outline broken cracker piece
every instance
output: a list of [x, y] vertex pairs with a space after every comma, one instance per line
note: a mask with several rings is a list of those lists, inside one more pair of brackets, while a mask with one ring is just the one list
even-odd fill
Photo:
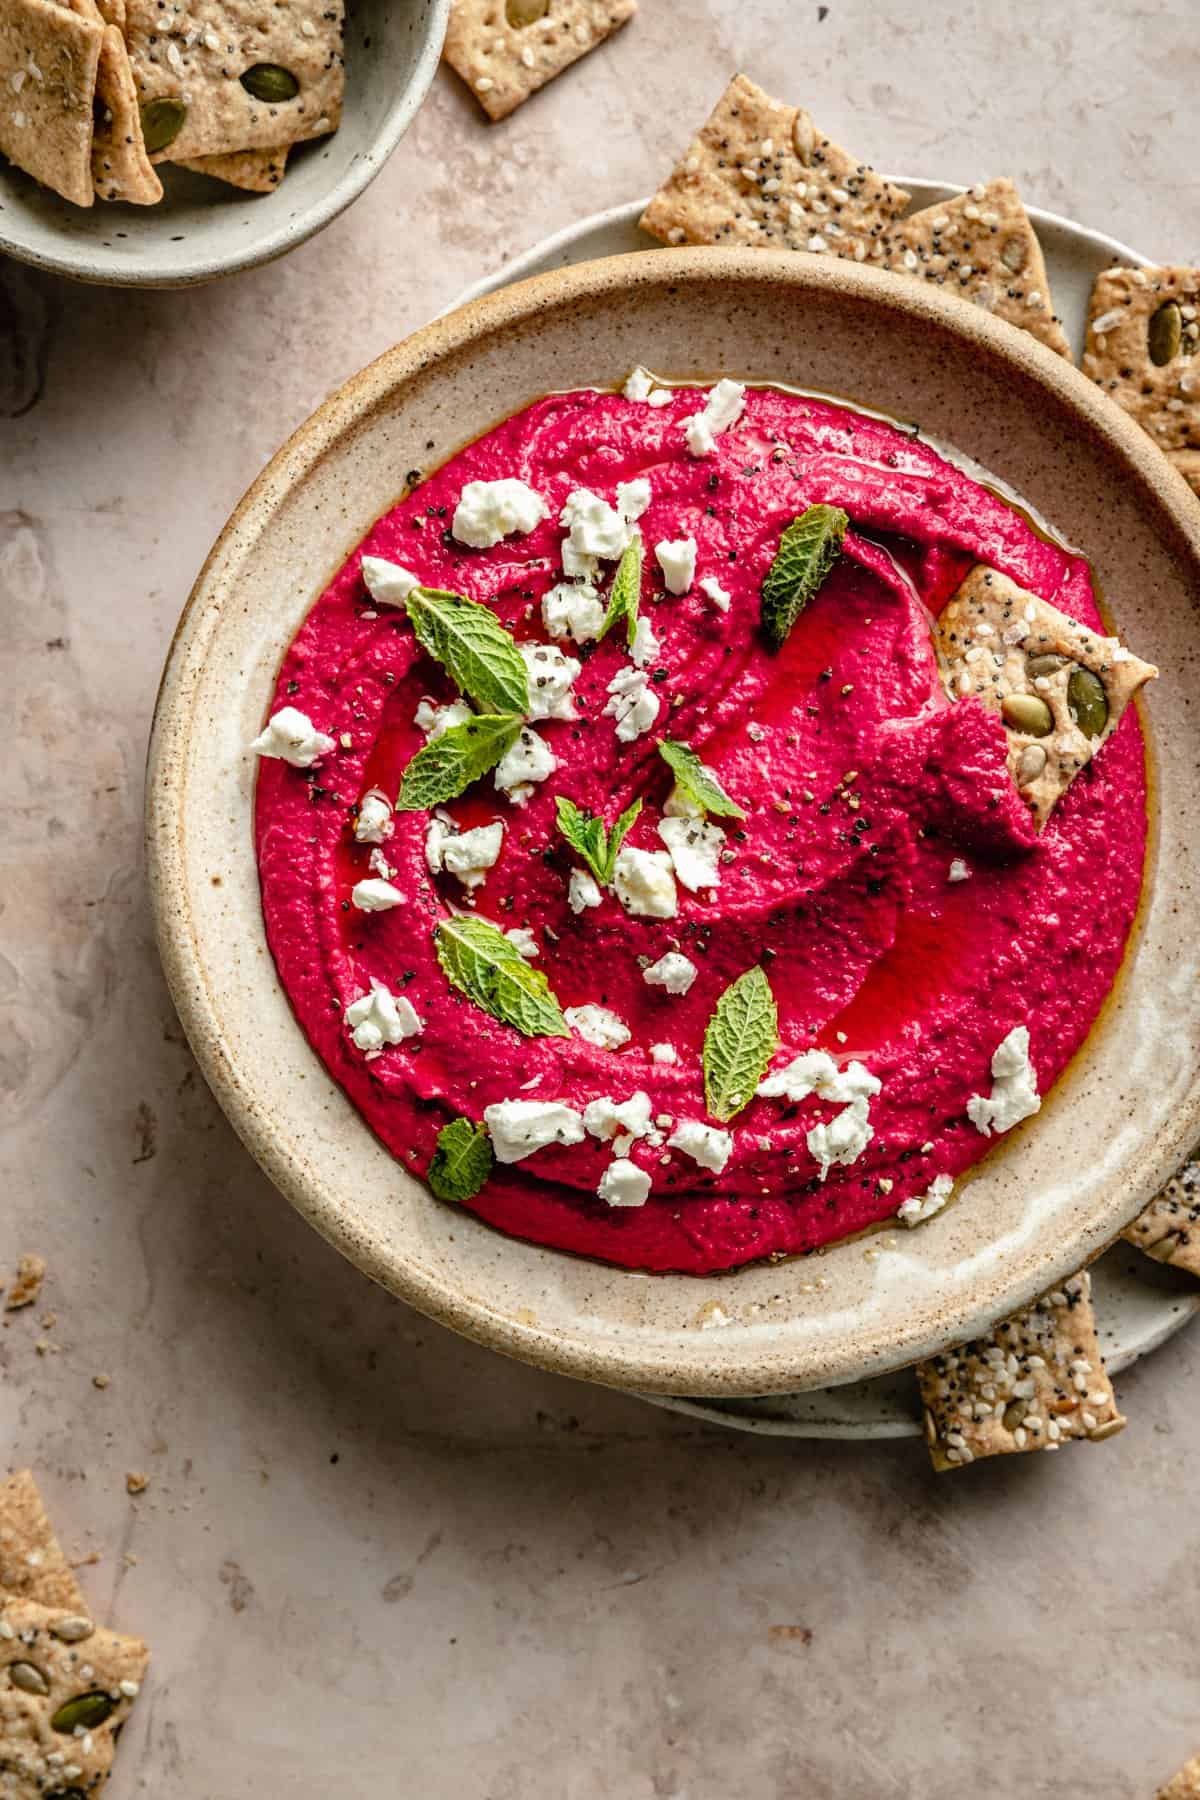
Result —
[[150, 151], [152, 160], [186, 161], [200, 156], [265, 149], [326, 135], [338, 127], [343, 95], [343, 0], [284, 0], [266, 10], [249, 0], [191, 0], [187, 10], [169, 13], [169, 29], [157, 0], [126, 0], [128, 46], [141, 104], [173, 100], [184, 108], [178, 128]]
[[1191, 1161], [1173, 1177], [1145, 1209], [1124, 1231], [1123, 1237], [1155, 1260], [1200, 1276], [1200, 1161]]
[[264, 193], [273, 191], [283, 179], [290, 147], [286, 144], [275, 148], [245, 150], [184, 160], [181, 165], [197, 173], [203, 174], [249, 192]]
[[17, 1800], [37, 1800], [40, 1796], [92, 1793], [105, 1782], [113, 1760], [115, 1735], [127, 1717], [144, 1679], [150, 1651], [142, 1641], [100, 1628], [85, 1614], [47, 1607], [28, 1600], [0, 1598], [0, 1777], [5, 1795]]
[[886, 254], [886, 235], [911, 197], [820, 133], [806, 110], [781, 103], [740, 74], [732, 80], [687, 152], [650, 202], [640, 222], [642, 228], [669, 244], [738, 244], [809, 251], [880, 262]]
[[1200, 268], [1170, 266], [1146, 269], [1117, 267], [1101, 272], [1092, 289], [1082, 371], [1138, 422], [1196, 490], [1200, 493]]
[[87, 1611], [86, 1603], [48, 1517], [31, 1470], [25, 1469], [16, 1473], [0, 1484], [0, 1596], [5, 1594], [78, 1613]]
[[1189, 1760], [1157, 1793], [1156, 1800], [1200, 1800], [1200, 1755]]
[[999, 178], [911, 215], [898, 224], [890, 237], [889, 266], [895, 271], [937, 284], [1031, 334], [1059, 354], [1070, 359], [1070, 345], [1054, 311], [1043, 254], [1034, 229], [1011, 179]]
[[97, 77], [97, 103], [92, 152], [92, 169], [95, 191], [101, 199], [141, 205], [154, 204], [163, 197], [162, 185], [145, 150], [137, 93], [125, 41], [119, 28], [109, 23], [104, 32]]
[[945, 688], [952, 701], [974, 696], [1006, 722], [1009, 772], [1041, 829], [1071, 783], [1112, 734], [1129, 702], [1143, 685], [1157, 675], [1157, 669], [1135, 657], [1116, 640], [1094, 632], [993, 569], [979, 563], [969, 574], [934, 623], [934, 640]]
[[443, 53], [446, 61], [467, 84], [493, 122], [507, 116], [534, 93], [626, 23], [637, 12], [636, 0], [483, 0], [452, 0]]
[[996, 1327], [992, 1334], [918, 1365], [917, 1374], [924, 1410], [925, 1432], [935, 1470], [945, 1472], [991, 1456], [1057, 1448], [1076, 1437], [1102, 1441], [1124, 1427], [1101, 1355], [1090, 1298], [1090, 1276], [1084, 1271], [1039, 1300], [1029, 1310]]
[[16, 1273], [5, 1297], [5, 1310], [16, 1310], [35, 1303], [39, 1296], [47, 1268], [45, 1260], [37, 1253], [25, 1253], [18, 1258]]
[[13, 164], [76, 205], [92, 206], [94, 197], [91, 167], [94, 98], [104, 27], [97, 19], [82, 16], [49, 0], [6, 0], [0, 11], [0, 150]]

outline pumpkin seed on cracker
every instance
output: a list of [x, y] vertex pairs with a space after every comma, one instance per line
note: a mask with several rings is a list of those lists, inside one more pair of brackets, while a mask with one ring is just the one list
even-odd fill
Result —
[[283, 179], [290, 146], [283, 145], [273, 149], [244, 150], [183, 160], [181, 166], [249, 192], [272, 192]]
[[0, 9], [0, 150], [13, 164], [75, 204], [91, 207], [94, 197], [92, 169], [93, 109], [104, 28], [99, 18], [87, 17], [47, 0], [5, 0]]
[[1142, 426], [1200, 495], [1200, 268], [1168, 266], [1148, 269], [1116, 267], [1100, 273], [1093, 286], [1082, 369]]
[[1076, 1276], [982, 1338], [918, 1365], [917, 1374], [923, 1405], [926, 1438], [935, 1469], [942, 1473], [994, 1455], [1053, 1450], [1078, 1437], [1101, 1441], [1124, 1427], [1101, 1355], [1091, 1302], [1090, 1278], [1086, 1272]]
[[1200, 1276], [1200, 1160], [1190, 1162], [1172, 1178], [1143, 1212], [1124, 1230], [1123, 1237], [1154, 1259]]
[[982, 563], [971, 571], [934, 623], [934, 640], [944, 687], [952, 702], [975, 696], [988, 710], [1001, 715], [1007, 730], [1009, 771], [1041, 830], [1066, 789], [1112, 734], [1135, 693], [1158, 673], [1155, 667], [1139, 660], [1118, 641], [1093, 631]]
[[452, 0], [443, 54], [493, 121], [502, 119], [543, 86], [625, 24], [637, 12], [637, 0]]
[[84, 1617], [30, 1601], [0, 1597], [0, 1765], [7, 1794], [33, 1797], [71, 1792], [92, 1793], [104, 1783], [112, 1764], [115, 1734], [126, 1719], [144, 1678], [150, 1652], [141, 1640], [108, 1631]]
[[787, 248], [879, 261], [886, 256], [886, 232], [903, 211], [911, 196], [820, 132], [807, 111], [778, 101], [740, 74], [731, 81], [698, 136], [651, 201], [640, 222], [644, 229], [670, 244], [746, 244], [770, 248]]

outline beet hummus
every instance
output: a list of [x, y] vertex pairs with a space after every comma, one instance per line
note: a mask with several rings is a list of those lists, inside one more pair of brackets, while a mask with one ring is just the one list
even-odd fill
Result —
[[[1148, 826], [1144, 747], [1131, 693], [1155, 672], [1104, 632], [1086, 563], [913, 433], [845, 406], [771, 388], [668, 388], [637, 370], [622, 393], [583, 391], [543, 398], [457, 454], [380, 520], [311, 610], [284, 659], [260, 751], [256, 831], [266, 931], [283, 985], [312, 1046], [380, 1138], [409, 1170], [508, 1233], [635, 1268], [703, 1273], [821, 1246], [880, 1220], [925, 1221], [1000, 1135], [1031, 1115], [1087, 1035], [1119, 969], [1139, 899]], [[463, 791], [425, 805], [451, 768]]]

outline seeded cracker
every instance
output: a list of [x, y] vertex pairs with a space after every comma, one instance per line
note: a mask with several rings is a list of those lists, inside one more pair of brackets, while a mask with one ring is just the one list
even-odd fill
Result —
[[[129, 49], [141, 102], [166, 98], [183, 100], [187, 111], [178, 133], [151, 160], [186, 161], [201, 156], [277, 147], [328, 134], [339, 124], [343, 89], [342, 0], [281, 0], [265, 9], [249, 0], [174, 0], [165, 8], [155, 0], [126, 0]], [[293, 99], [257, 99], [240, 78], [254, 70], [261, 87], [264, 64], [278, 77], [291, 77], [300, 85]]]
[[34, 1800], [69, 1790], [90, 1794], [103, 1784], [113, 1761], [115, 1733], [124, 1722], [143, 1681], [149, 1658], [147, 1646], [139, 1639], [118, 1635], [93, 1624], [87, 1616], [10, 1598], [0, 1604], [0, 1794], [7, 1800]]
[[[1010, 774], [1041, 829], [1071, 783], [1112, 734], [1129, 702], [1143, 685], [1157, 675], [1156, 668], [1140, 661], [1115, 639], [1099, 635], [983, 564], [975, 566], [935, 622], [934, 638], [944, 685], [951, 701], [974, 697], [1005, 719]], [[1039, 704], [1050, 725], [1025, 726], [1018, 709], [1038, 711]]]
[[0, 152], [37, 180], [80, 206], [92, 206], [94, 198], [91, 165], [94, 96], [104, 26], [45, 0], [5, 0], [0, 9]]
[[1154, 1259], [1200, 1277], [1200, 1161], [1192, 1161], [1183, 1168], [1139, 1216], [1124, 1231], [1124, 1237]]
[[1012, 180], [1003, 178], [973, 187], [964, 194], [911, 215], [897, 226], [891, 238], [889, 261], [893, 269], [940, 285], [1012, 324], [1026, 330], [1056, 352], [1070, 360], [1070, 347], [1059, 320], [1055, 316], [1041, 247]]
[[1124, 1428], [1101, 1357], [1090, 1296], [1090, 1277], [1085, 1271], [1035, 1303], [1031, 1309], [996, 1327], [993, 1334], [919, 1365], [917, 1375], [923, 1404], [926, 1436], [935, 1470], [943, 1472], [986, 1457], [1038, 1450], [1054, 1450], [1073, 1438], [1103, 1439]]
[[124, 38], [117, 26], [107, 25], [104, 32], [97, 77], [97, 102], [92, 153], [93, 180], [98, 197], [109, 201], [117, 200], [139, 205], [153, 204], [162, 198], [163, 189], [147, 155], [143, 139], [137, 94]]
[[271, 192], [279, 185], [285, 172], [289, 146], [284, 145], [275, 149], [248, 150], [188, 159], [182, 165], [198, 173], [204, 174], [250, 192]]
[[783, 104], [739, 74], [732, 80], [690, 148], [652, 200], [640, 222], [643, 228], [669, 244], [742, 244], [834, 254], [878, 262], [885, 256], [887, 233], [911, 197], [821, 134], [806, 111]]
[[1189, 1760], [1168, 1783], [1159, 1790], [1155, 1800], [1200, 1800], [1200, 1755]]
[[72, 1612], [87, 1612], [86, 1602], [52, 1528], [31, 1471], [21, 1470], [0, 1484], [0, 1599], [8, 1596], [32, 1600], [46, 1606], [64, 1608]]
[[1200, 269], [1181, 267], [1143, 269], [1114, 268], [1100, 273], [1093, 288], [1082, 369], [1144, 428], [1200, 495]]
[[452, 0], [443, 56], [470, 88], [491, 119], [498, 121], [631, 19], [637, 11], [637, 0], [550, 0], [542, 6], [538, 0]]

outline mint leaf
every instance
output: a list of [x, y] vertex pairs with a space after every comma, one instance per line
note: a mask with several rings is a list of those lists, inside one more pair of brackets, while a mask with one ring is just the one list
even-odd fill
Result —
[[837, 560], [849, 521], [845, 510], [819, 503], [810, 507], [783, 532], [777, 554], [762, 584], [760, 614], [762, 627], [770, 647], [777, 651], [786, 640], [797, 618], [825, 581]]
[[770, 985], [762, 968], [755, 965], [723, 991], [706, 1028], [703, 1051], [706, 1104], [710, 1116], [726, 1122], [746, 1106], [767, 1069], [778, 1044], [777, 1011]]
[[520, 715], [508, 713], [496, 715], [481, 714], [447, 730], [416, 753], [405, 769], [395, 809], [402, 811], [429, 809], [455, 797], [497, 764], [517, 738], [524, 723]]
[[570, 1036], [566, 1021], [544, 974], [529, 965], [499, 927], [480, 917], [456, 915], [440, 922], [435, 932], [435, 946], [438, 960], [448, 980], [484, 1011], [528, 1036]]
[[426, 1176], [427, 1182], [436, 1197], [449, 1202], [463, 1202], [473, 1198], [481, 1189], [492, 1172], [494, 1157], [490, 1139], [484, 1125], [474, 1125], [466, 1118], [458, 1118], [441, 1130]]
[[606, 887], [612, 883], [616, 859], [626, 836], [640, 814], [642, 802], [638, 799], [619, 817], [610, 831], [601, 818], [576, 806], [569, 798], [556, 796], [557, 821], [560, 832], [575, 851], [582, 857], [601, 886]]
[[626, 624], [627, 645], [632, 648], [638, 620], [643, 559], [643, 545], [640, 533], [635, 532], [621, 557], [610, 588], [608, 606], [597, 640], [603, 639], [611, 628], [624, 620]]
[[688, 744], [662, 739], [657, 746], [660, 755], [674, 773], [676, 782], [686, 797], [709, 814], [744, 819], [746, 815], [743, 809], [727, 795], [715, 774]]
[[528, 713], [529, 707], [527, 672], [514, 640], [493, 612], [485, 605], [443, 590], [416, 587], [404, 603], [418, 640], [427, 652], [442, 663], [461, 692], [471, 697], [487, 714]]

